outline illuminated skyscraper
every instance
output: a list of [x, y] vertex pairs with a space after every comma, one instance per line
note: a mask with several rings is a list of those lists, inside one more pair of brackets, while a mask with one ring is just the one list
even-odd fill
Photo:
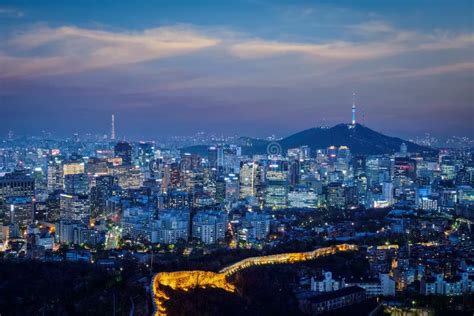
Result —
[[214, 146], [212, 146], [208, 148], [208, 155], [209, 167], [212, 168], [217, 168], [218, 152], [218, 148]]
[[58, 190], [62, 190], [63, 188], [64, 183], [63, 174], [63, 167], [61, 159], [62, 158], [57, 156], [55, 157], [51, 157], [49, 161], [48, 160], [47, 173], [47, 188], [49, 193], [51, 193]]
[[148, 167], [150, 162], [152, 161], [154, 157], [155, 152], [154, 154], [155, 149], [153, 143], [147, 142], [140, 142], [138, 145], [138, 153], [137, 162], [139, 166], [144, 167]]
[[88, 223], [90, 215], [90, 207], [88, 197], [84, 195], [79, 195], [61, 194], [60, 197], [60, 220], [80, 221], [84, 223]]
[[256, 196], [256, 176], [258, 165], [256, 162], [242, 162], [240, 169], [240, 198], [252, 197]]
[[85, 172], [85, 166], [83, 162], [68, 162], [63, 165], [63, 176], [70, 175], [80, 174]]
[[0, 216], [5, 210], [6, 212], [7, 205], [5, 202], [7, 198], [25, 197], [26, 198], [34, 198], [35, 192], [35, 181], [25, 170], [21, 169], [15, 169], [12, 173], [8, 173], [4, 176], [0, 178]]
[[107, 201], [111, 197], [112, 197], [117, 186], [117, 180], [114, 176], [106, 175], [104, 176], [98, 176], [95, 181], [96, 185], [92, 188], [91, 199], [91, 205], [94, 215], [105, 214]]
[[335, 208], [342, 209], [345, 207], [346, 201], [344, 193], [344, 188], [341, 183], [330, 183], [327, 187], [327, 206]]
[[266, 174], [265, 206], [271, 208], [276, 209], [283, 208], [287, 207], [288, 203], [288, 163], [284, 161], [271, 161], [268, 167]]

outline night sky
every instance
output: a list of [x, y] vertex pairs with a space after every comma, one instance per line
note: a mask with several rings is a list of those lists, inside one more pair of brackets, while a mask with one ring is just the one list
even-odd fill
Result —
[[256, 136], [272, 134], [282, 136], [311, 127], [349, 122], [353, 92], [357, 93], [358, 121], [381, 132], [404, 137], [430, 132], [439, 136], [474, 136], [474, 68], [473, 1], [259, 1], [148, 1], [144, 4], [137, 1], [0, 1], [0, 136], [12, 130], [17, 134], [39, 134], [43, 129], [62, 136], [77, 132], [110, 133], [110, 114], [115, 112], [117, 135], [149, 138], [162, 135], [188, 135], [199, 131]]

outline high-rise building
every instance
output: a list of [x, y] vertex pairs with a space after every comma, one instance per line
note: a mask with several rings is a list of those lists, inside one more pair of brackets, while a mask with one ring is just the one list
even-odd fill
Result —
[[16, 224], [20, 226], [25, 226], [33, 222], [34, 216], [34, 199], [30, 197], [9, 197], [5, 201], [9, 211], [9, 219], [5, 222], [12, 224]]
[[240, 198], [243, 199], [249, 197], [256, 197], [256, 181], [258, 165], [256, 162], [250, 161], [252, 162], [242, 162], [240, 168], [240, 177], [239, 175], [240, 183]]
[[401, 157], [396, 157], [394, 161], [394, 178], [405, 178], [409, 179], [413, 181], [416, 179], [416, 161], [412, 159]]
[[283, 208], [287, 207], [288, 203], [288, 164], [286, 161], [278, 160], [272, 160], [269, 164], [266, 171], [266, 178], [265, 201], [265, 207], [276, 209]]
[[244, 221], [247, 232], [245, 237], [247, 240], [245, 241], [261, 240], [265, 240], [268, 236], [270, 232], [271, 217], [269, 214], [256, 212], [247, 212], [244, 217]]
[[328, 206], [336, 208], [341, 209], [345, 208], [346, 205], [345, 192], [344, 188], [341, 183], [330, 183], [327, 187], [327, 204]]
[[218, 203], [222, 203], [225, 201], [226, 195], [226, 181], [224, 176], [221, 176], [217, 178], [215, 182], [215, 199]]
[[216, 168], [217, 170], [218, 151], [218, 148], [214, 146], [210, 146], [208, 149], [208, 156], [209, 168]]
[[226, 214], [222, 212], [216, 211], [200, 211], [193, 217], [192, 222], [192, 237], [197, 239], [201, 241], [206, 244], [212, 244], [224, 240], [226, 231], [227, 229], [228, 219]]
[[71, 194], [84, 195], [88, 194], [89, 189], [88, 188], [88, 178], [86, 174], [84, 173], [79, 173], [75, 174], [68, 174], [64, 176], [64, 183], [65, 193], [67, 194]]
[[455, 179], [456, 175], [456, 167], [455, 162], [453, 157], [449, 156], [442, 156], [441, 159], [440, 170], [441, 168], [441, 178], [444, 180], [451, 180]]
[[112, 176], [109, 175], [105, 176], [100, 176], [96, 177], [95, 182], [95, 186], [91, 190], [91, 205], [93, 216], [102, 215], [106, 212], [107, 208], [107, 200], [113, 196], [114, 192], [117, 188], [117, 179]]
[[217, 150], [217, 168], [219, 169], [224, 167], [224, 148], [222, 146], [218, 146], [216, 150]]
[[224, 178], [225, 182], [225, 200], [228, 202], [234, 202], [238, 200], [240, 195], [239, 188], [239, 177], [234, 174], [229, 174]]
[[[6, 203], [7, 198], [35, 198], [35, 180], [28, 174], [26, 170], [18, 168], [13, 171], [13, 172], [5, 174], [3, 177], [0, 177], [0, 219], [6, 215], [10, 210], [8, 205]], [[8, 221], [8, 218], [5, 219]]]
[[301, 166], [302, 162], [303, 161], [294, 159], [289, 162], [289, 186], [294, 187], [300, 183], [301, 175]]
[[76, 221], [88, 224], [90, 217], [90, 206], [88, 196], [84, 195], [80, 195], [60, 194], [60, 216], [61, 220]]
[[144, 167], [148, 167], [150, 162], [154, 159], [155, 152], [155, 148], [153, 143], [147, 142], [140, 142], [138, 145], [138, 151], [137, 162], [139, 166]]
[[160, 212], [158, 222], [157, 220], [158, 236], [158, 241], [165, 244], [173, 244], [180, 240], [187, 241], [189, 237], [190, 215], [189, 211], [183, 210], [168, 210]]
[[51, 156], [48, 161], [47, 172], [47, 189], [49, 193], [57, 191], [63, 190], [64, 186], [63, 175], [63, 169], [62, 160], [60, 156]]
[[394, 190], [393, 183], [389, 182], [384, 182], [382, 186], [382, 196], [384, 201], [388, 202], [389, 206], [393, 204], [394, 196], [393, 192]]
[[225, 148], [224, 153], [224, 163], [223, 167], [225, 172], [228, 173], [232, 173], [237, 174], [239, 173], [241, 154], [241, 149], [239, 146], [231, 145], [227, 148]]
[[144, 175], [140, 169], [140, 168], [134, 166], [120, 165], [122, 166], [117, 166], [111, 169], [111, 175], [115, 176], [118, 181], [118, 185], [123, 189], [137, 189], [141, 188], [145, 180]]
[[121, 158], [122, 160], [122, 165], [126, 165], [127, 166], [132, 165], [132, 160], [133, 162], [132, 155], [132, 147], [129, 143], [122, 141], [116, 144], [114, 148], [115, 156]]
[[316, 208], [319, 204], [318, 202], [319, 198], [318, 194], [314, 192], [314, 190], [303, 187], [302, 188], [298, 188], [288, 193], [288, 201], [289, 207], [300, 208]]
[[359, 156], [361, 155], [353, 157], [352, 162], [353, 173], [354, 177], [356, 177], [360, 176], [366, 172], [366, 160], [364, 156]]
[[69, 162], [65, 162], [63, 165], [63, 176], [69, 175], [80, 174], [85, 172], [85, 167], [84, 162], [75, 161], [71, 161]]

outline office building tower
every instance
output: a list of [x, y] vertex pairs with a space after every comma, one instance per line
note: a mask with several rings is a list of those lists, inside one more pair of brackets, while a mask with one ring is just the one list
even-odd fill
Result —
[[394, 161], [394, 178], [405, 178], [409, 179], [413, 181], [416, 179], [416, 161], [412, 159], [408, 158], [400, 157], [396, 157]]
[[88, 178], [86, 174], [84, 173], [78, 173], [76, 174], [68, 174], [64, 176], [64, 190], [66, 194], [79, 195], [84, 195], [88, 194], [89, 189], [88, 188]]
[[288, 203], [288, 164], [286, 161], [278, 160], [271, 160], [267, 168], [266, 175], [265, 204], [265, 207], [276, 209], [283, 208], [287, 207]]
[[365, 173], [366, 171], [366, 160], [364, 156], [359, 156], [354, 156], [352, 159], [352, 165], [353, 173], [354, 177], [358, 177]]
[[234, 174], [229, 174], [224, 178], [225, 184], [225, 201], [229, 202], [233, 202], [238, 201], [240, 195], [239, 186], [239, 177]]
[[112, 197], [114, 193], [118, 191], [118, 186], [117, 179], [112, 176], [108, 175], [106, 176], [100, 176], [96, 177], [95, 182], [95, 186], [91, 190], [91, 206], [92, 212], [94, 216], [103, 215], [107, 212], [107, 200]]
[[63, 190], [64, 186], [63, 176], [63, 172], [62, 157], [60, 156], [51, 156], [48, 161], [47, 172], [47, 189], [48, 193], [51, 193], [57, 191]]
[[118, 157], [122, 159], [122, 165], [128, 166], [132, 165], [132, 160], [133, 162], [132, 155], [132, 147], [129, 143], [122, 141], [116, 144], [114, 148], [115, 157]]
[[88, 196], [80, 195], [60, 194], [60, 220], [74, 221], [81, 222], [87, 224], [89, 223], [90, 215], [90, 206]]
[[32, 223], [34, 219], [34, 198], [30, 197], [9, 197], [5, 201], [9, 211], [8, 218], [5, 222], [10, 224], [19, 225], [20, 227], [28, 225]]
[[141, 188], [144, 182], [145, 178], [143, 172], [138, 167], [125, 165], [121, 165], [115, 167], [111, 169], [111, 175], [117, 178], [118, 184], [122, 189], [137, 189]]
[[147, 142], [141, 142], [138, 144], [137, 153], [137, 164], [141, 167], [148, 167], [150, 162], [154, 159], [155, 153], [155, 148], [153, 143]]
[[300, 183], [301, 175], [301, 165], [302, 161], [300, 160], [291, 160], [289, 163], [289, 186], [294, 187]]
[[69, 175], [73, 175], [78, 174], [85, 173], [85, 166], [84, 162], [74, 161], [68, 161], [63, 164], [63, 176]]
[[341, 183], [330, 183], [327, 187], [327, 191], [326, 195], [327, 205], [330, 207], [341, 209], [345, 208], [346, 204], [345, 192], [344, 188]]
[[240, 173], [239, 177], [240, 183], [240, 198], [243, 199], [250, 197], [256, 197], [256, 186], [257, 176], [258, 164], [255, 162], [242, 162], [240, 168]]
[[[5, 174], [3, 177], [0, 177], [0, 219], [5, 217], [5, 216], [10, 210], [8, 204], [6, 204], [6, 199], [11, 198], [35, 198], [35, 180], [28, 174], [26, 170], [20, 168], [16, 168], [13, 172]], [[8, 221], [8, 216], [5, 220]]]
[[392, 205], [394, 200], [394, 188], [393, 183], [389, 182], [384, 182], [382, 186], [382, 199], [388, 203], [388, 205]]
[[213, 168], [217, 169], [218, 152], [218, 148], [214, 146], [210, 146], [208, 149], [208, 158], [209, 168]]

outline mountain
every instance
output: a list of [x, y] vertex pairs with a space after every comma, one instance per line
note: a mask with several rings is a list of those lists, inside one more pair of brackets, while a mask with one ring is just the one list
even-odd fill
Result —
[[[282, 139], [275, 144], [257, 139], [246, 138], [242, 147], [243, 153], [248, 155], [255, 154], [265, 154], [270, 147], [285, 154], [288, 149], [306, 145], [310, 147], [312, 151], [326, 148], [330, 146], [348, 146], [352, 153], [365, 155], [374, 154], [392, 154], [399, 151], [402, 143], [407, 145], [408, 152], [413, 152], [436, 153], [434, 149], [418, 145], [414, 143], [395, 137], [387, 136], [362, 125], [358, 124], [351, 126], [347, 124], [339, 124], [331, 128], [313, 128], [305, 130]], [[196, 146], [183, 149], [184, 151], [193, 152], [204, 154], [204, 148]]]

